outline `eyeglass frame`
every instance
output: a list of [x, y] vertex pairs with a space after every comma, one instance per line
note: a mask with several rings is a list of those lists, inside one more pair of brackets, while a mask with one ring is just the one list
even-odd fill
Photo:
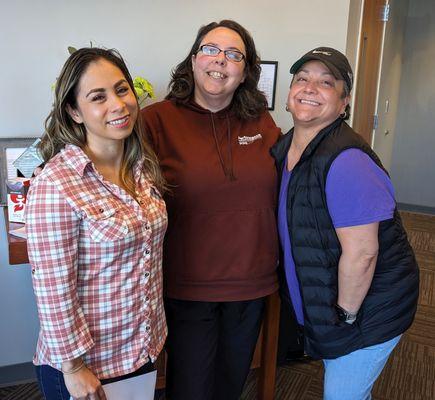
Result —
[[[241, 51], [235, 50], [223, 50], [218, 47], [214, 45], [209, 44], [205, 44], [200, 46], [197, 52], [197, 53], [202, 52], [204, 55], [212, 57], [216, 57], [222, 52], [224, 53], [226, 60], [230, 61], [231, 62], [237, 62], [237, 63], [241, 62], [246, 59], [246, 57]], [[212, 48], [220, 51], [216, 54], [206, 54], [203, 50], [204, 47]], [[239, 54], [242, 56], [240, 60], [232, 59], [228, 57], [228, 53], [234, 53]]]

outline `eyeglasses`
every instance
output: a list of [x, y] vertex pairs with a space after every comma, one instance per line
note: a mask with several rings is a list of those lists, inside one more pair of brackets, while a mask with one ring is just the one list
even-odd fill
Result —
[[222, 50], [219, 48], [215, 46], [211, 45], [203, 45], [199, 48], [198, 52], [200, 51], [205, 55], [214, 57], [218, 56], [221, 52], [224, 52], [225, 57], [228, 61], [237, 62], [241, 62], [245, 57], [245, 56], [242, 52], [235, 50]]

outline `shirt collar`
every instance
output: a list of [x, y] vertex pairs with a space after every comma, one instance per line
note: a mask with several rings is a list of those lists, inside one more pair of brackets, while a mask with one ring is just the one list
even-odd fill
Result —
[[[94, 169], [93, 163], [90, 159], [81, 148], [75, 145], [71, 144], [67, 144], [62, 151], [63, 157], [66, 161], [79, 175], [83, 177], [88, 164], [90, 168]], [[139, 180], [140, 175], [142, 172], [142, 170], [145, 159], [143, 158], [134, 165], [134, 176], [135, 180]]]
[[66, 162], [81, 176], [83, 176], [86, 168], [89, 165], [93, 163], [80, 147], [72, 144], [67, 144], [62, 151], [62, 155]]

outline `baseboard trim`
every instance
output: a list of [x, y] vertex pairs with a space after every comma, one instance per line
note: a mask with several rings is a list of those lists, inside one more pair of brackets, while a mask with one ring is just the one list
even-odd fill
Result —
[[397, 206], [400, 211], [406, 211], [420, 213], [426, 214], [435, 215], [435, 207], [432, 207], [417, 205], [405, 203], [397, 203]]
[[36, 381], [36, 376], [34, 367], [32, 363], [30, 362], [26, 363], [16, 364], [8, 366], [0, 367], [0, 388], [4, 387], [11, 386], [28, 383]]

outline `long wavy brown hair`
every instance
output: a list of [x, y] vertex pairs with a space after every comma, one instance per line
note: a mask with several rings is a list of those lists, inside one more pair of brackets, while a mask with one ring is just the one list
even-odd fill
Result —
[[193, 99], [195, 86], [192, 68], [192, 56], [197, 54], [201, 43], [206, 34], [212, 30], [220, 27], [224, 27], [232, 30], [239, 34], [244, 43], [246, 51], [245, 64], [245, 80], [238, 87], [235, 92], [232, 100], [231, 109], [240, 119], [245, 120], [258, 117], [267, 107], [267, 101], [265, 95], [257, 87], [258, 82], [261, 70], [259, 57], [257, 53], [253, 39], [249, 32], [238, 23], [232, 20], [223, 20], [219, 22], [213, 22], [201, 27], [198, 32], [196, 38], [190, 51], [184, 60], [176, 66], [172, 73], [171, 80], [169, 84], [169, 93], [165, 99], [173, 99], [181, 103], [185, 104]]
[[[72, 53], [65, 63], [56, 82], [53, 107], [45, 122], [45, 132], [42, 137], [39, 146], [40, 153], [46, 162], [68, 144], [72, 144], [82, 148], [86, 145], [86, 130], [83, 124], [76, 123], [71, 117], [67, 110], [68, 104], [72, 109], [77, 109], [77, 98], [80, 80], [90, 64], [104, 58], [121, 70], [131, 89], [135, 93], [132, 78], [122, 57], [117, 50], [92, 47], [93, 48], [82, 48]], [[132, 173], [134, 164], [140, 159], [144, 159], [144, 170], [159, 190], [164, 191], [166, 187], [165, 181], [161, 173], [158, 160], [153, 150], [146, 140], [143, 131], [141, 119], [138, 117], [134, 125], [131, 135], [125, 140], [123, 157], [120, 174], [120, 179], [129, 193], [135, 197], [135, 186]]]

